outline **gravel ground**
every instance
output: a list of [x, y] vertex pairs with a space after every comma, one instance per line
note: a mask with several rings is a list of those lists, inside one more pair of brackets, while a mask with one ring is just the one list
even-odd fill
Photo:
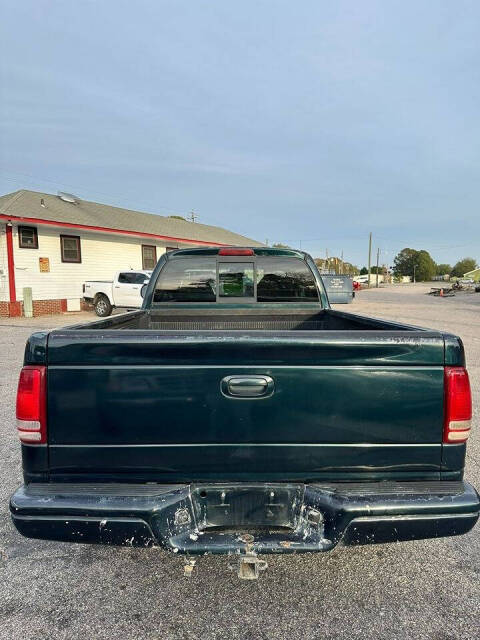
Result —
[[[9, 640], [98, 638], [203, 639], [240, 638], [244, 640], [268, 639], [413, 638], [444, 640], [479, 638], [480, 576], [480, 526], [461, 538], [339, 549], [327, 554], [269, 557], [269, 570], [256, 582], [241, 582], [229, 571], [227, 558], [201, 557], [191, 578], [183, 578], [183, 558], [162, 551], [77, 545], [27, 540], [16, 534], [8, 515], [8, 497], [22, 481], [20, 455], [14, 424], [14, 393], [25, 341], [33, 329], [80, 322], [93, 315], [79, 314], [72, 320], [71, 316], [29, 319], [0, 320], [1, 386], [0, 417], [0, 638]], [[451, 331], [461, 336], [465, 343], [474, 396], [477, 407], [480, 393], [480, 293], [441, 299], [426, 297], [426, 285], [400, 285], [358, 293], [355, 303], [344, 310]], [[466, 477], [480, 487], [480, 432], [476, 428], [470, 440]]]

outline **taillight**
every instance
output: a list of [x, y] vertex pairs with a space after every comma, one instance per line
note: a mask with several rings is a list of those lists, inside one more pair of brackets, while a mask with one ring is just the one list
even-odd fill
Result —
[[218, 255], [225, 256], [254, 256], [254, 250], [249, 248], [222, 248], [218, 251]]
[[468, 374], [465, 368], [461, 367], [446, 367], [444, 376], [445, 386], [445, 417], [443, 443], [458, 443], [465, 442], [468, 438], [470, 430], [472, 413], [471, 392]]
[[46, 366], [24, 366], [20, 374], [17, 393], [16, 412], [18, 433], [21, 441], [32, 444], [41, 444], [46, 443], [47, 439], [46, 426]]

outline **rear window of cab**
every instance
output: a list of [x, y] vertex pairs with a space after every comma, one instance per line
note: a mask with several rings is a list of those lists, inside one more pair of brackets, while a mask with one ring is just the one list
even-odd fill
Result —
[[314, 276], [307, 264], [302, 259], [291, 257], [252, 257], [240, 259], [232, 256], [228, 259], [217, 260], [216, 256], [197, 256], [191, 257], [184, 256], [169, 260], [160, 272], [155, 288], [153, 302], [160, 302], [293, 302], [314, 302], [320, 300]]

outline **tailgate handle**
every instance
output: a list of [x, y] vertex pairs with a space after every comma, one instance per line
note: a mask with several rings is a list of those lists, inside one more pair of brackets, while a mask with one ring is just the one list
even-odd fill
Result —
[[222, 394], [228, 397], [239, 398], [264, 398], [272, 395], [274, 388], [274, 381], [270, 376], [264, 375], [233, 375], [222, 378], [221, 385]]

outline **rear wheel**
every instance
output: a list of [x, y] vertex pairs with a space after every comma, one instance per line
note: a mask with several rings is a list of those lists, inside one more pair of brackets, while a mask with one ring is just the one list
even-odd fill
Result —
[[106, 296], [102, 294], [97, 296], [94, 305], [95, 313], [100, 317], [105, 317], [109, 316], [112, 312], [112, 306], [110, 302]]

